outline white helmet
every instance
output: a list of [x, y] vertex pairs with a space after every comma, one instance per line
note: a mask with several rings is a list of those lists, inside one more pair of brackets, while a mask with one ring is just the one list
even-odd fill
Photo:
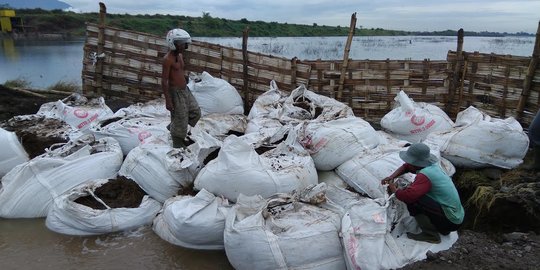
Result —
[[175, 50], [175, 46], [174, 42], [177, 41], [181, 41], [179, 42], [187, 44], [191, 43], [191, 38], [189, 34], [189, 33], [182, 29], [177, 28], [171, 30], [167, 33], [166, 40], [167, 44], [171, 50]]

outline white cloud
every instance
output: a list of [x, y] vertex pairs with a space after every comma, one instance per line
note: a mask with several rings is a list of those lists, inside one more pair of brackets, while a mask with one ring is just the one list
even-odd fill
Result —
[[[106, 4], [108, 13], [151, 14], [167, 14], [193, 16], [201, 16], [203, 12], [209, 12], [211, 16], [230, 19], [241, 19], [295, 23], [305, 24], [334, 25], [348, 26], [351, 14], [357, 12], [358, 21], [356, 25], [368, 28], [380, 28], [400, 30], [411, 30], [430, 31], [463, 28], [470, 31], [519, 32], [517, 31], [535, 32], [540, 18], [540, 0], [481, 0], [473, 1], [459, 0], [449, 1], [417, 0], [345, 0], [341, 1], [329, 0], [295, 0], [276, 0], [272, 1], [264, 0], [153, 0], [149, 1], [102, 0]], [[74, 8], [86, 12], [99, 12], [98, 0], [63, 0]]]

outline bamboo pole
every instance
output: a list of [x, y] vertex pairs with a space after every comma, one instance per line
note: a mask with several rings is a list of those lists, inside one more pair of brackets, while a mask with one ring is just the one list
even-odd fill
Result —
[[353, 36], [354, 36], [357, 18], [356, 17], [356, 12], [351, 15], [351, 18], [350, 27], [346, 44], [344, 51], [343, 64], [342, 63], [340, 78], [338, 87], [337, 100], [341, 101], [344, 84], [346, 73], [348, 67], [349, 55], [351, 45]]
[[[103, 54], [104, 48], [104, 30], [105, 26], [106, 8], [105, 4], [103, 2], [99, 2], [100, 9], [99, 20], [98, 44], [97, 49], [97, 53], [98, 57]], [[101, 97], [103, 90], [103, 63], [104, 59], [98, 59], [96, 66], [96, 87], [97, 95]]]
[[462, 28], [458, 30], [457, 45], [456, 56], [456, 60], [455, 65], [453, 70], [452, 79], [450, 82], [449, 89], [448, 98], [446, 106], [446, 111], [449, 112], [453, 111], [452, 108], [453, 103], [457, 86], [460, 76], [459, 77], [460, 66], [463, 56], [464, 31]]
[[456, 117], [460, 110], [462, 102], [463, 97], [464, 83], [466, 75], [468, 68], [468, 62], [469, 61], [465, 60], [461, 78], [459, 93], [457, 107], [456, 105], [455, 113]]
[[517, 121], [521, 121], [523, 117], [525, 105], [527, 101], [530, 94], [531, 85], [537, 68], [540, 55], [540, 20], [539, 22], [536, 35], [535, 44], [533, 50], [532, 57], [529, 63], [526, 76], [525, 76], [524, 80], [522, 93], [518, 103], [517, 112]]
[[248, 66], [249, 62], [248, 55], [247, 46], [249, 31], [249, 27], [246, 27], [243, 32], [242, 46], [243, 66], [243, 92], [242, 90], [244, 97], [244, 110], [245, 112], [249, 112], [250, 104], [250, 97], [248, 79]]

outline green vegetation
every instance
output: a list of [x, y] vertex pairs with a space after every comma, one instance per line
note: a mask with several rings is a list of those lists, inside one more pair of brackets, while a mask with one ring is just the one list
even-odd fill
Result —
[[[249, 26], [249, 35], [253, 37], [260, 36], [347, 36], [349, 27], [317, 25], [306, 25], [257, 21], [250, 21], [246, 19], [232, 20], [212, 17], [209, 13], [203, 12], [202, 17], [195, 17], [172, 15], [147, 15], [107, 14], [106, 19], [107, 25], [124, 29], [138, 31], [158, 35], [163, 35], [169, 30], [176, 27], [180, 27], [188, 31], [192, 36], [199, 37], [203, 36], [210, 37], [222, 37], [241, 36], [244, 29]], [[74, 36], [85, 36], [85, 22], [97, 23], [99, 17], [98, 13], [77, 13], [54, 10], [50, 11], [39, 9], [17, 9], [16, 13], [22, 20], [27, 30], [45, 33], [62, 33]], [[457, 30], [450, 30], [431, 32], [388, 30], [380, 28], [364, 28], [360, 26], [354, 33], [358, 36], [400, 36], [407, 35], [440, 36], [457, 36]], [[519, 33], [471, 32], [465, 31], [465, 36], [494, 36], [517, 35], [532, 35], [525, 33]]]
[[27, 79], [22, 77], [18, 77], [18, 78], [11, 80], [6, 80], [3, 85], [4, 86], [10, 88], [30, 88], [31, 84], [31, 82]]
[[54, 84], [48, 87], [47, 89], [50, 90], [54, 90], [66, 92], [80, 92], [81, 90], [81, 86], [74, 82], [59, 81]]

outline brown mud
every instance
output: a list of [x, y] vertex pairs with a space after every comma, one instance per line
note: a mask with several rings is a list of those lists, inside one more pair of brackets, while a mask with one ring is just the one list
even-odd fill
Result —
[[[120, 176], [115, 179], [111, 179], [106, 183], [95, 189], [94, 194], [98, 197], [111, 208], [135, 208], [139, 207], [141, 202], [146, 193], [134, 181], [122, 176]], [[97, 201], [92, 195], [77, 198], [74, 202], [99, 210], [105, 210], [106, 208], [103, 204]]]

